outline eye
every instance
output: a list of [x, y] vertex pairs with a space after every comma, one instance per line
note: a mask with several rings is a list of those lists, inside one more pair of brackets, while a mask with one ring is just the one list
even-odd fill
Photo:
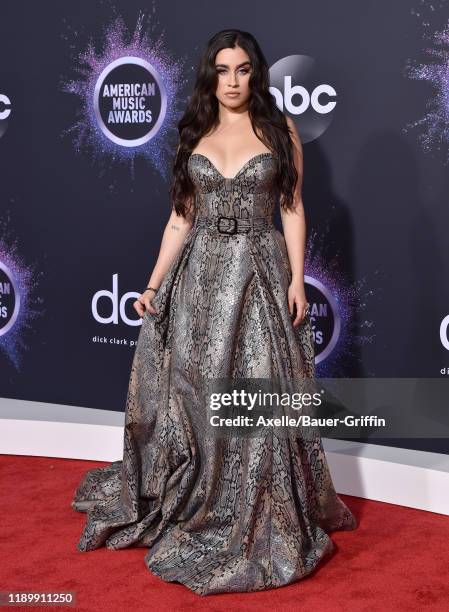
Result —
[[[244, 74], [247, 74], [251, 71], [247, 68], [242, 68], [237, 72]], [[220, 68], [218, 69], [217, 70], [217, 74], [224, 74], [228, 71], [226, 69]]]

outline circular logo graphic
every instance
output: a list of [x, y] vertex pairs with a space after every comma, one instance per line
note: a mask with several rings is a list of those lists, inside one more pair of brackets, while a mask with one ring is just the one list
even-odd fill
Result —
[[8, 96], [4, 94], [0, 93], [0, 138], [6, 131], [9, 123], [8, 119], [11, 114], [11, 102]]
[[341, 330], [341, 319], [339, 314], [338, 305], [333, 296], [322, 283], [311, 277], [305, 275], [305, 282], [308, 286], [307, 291], [307, 297], [310, 304], [310, 317], [314, 336], [315, 350], [315, 363], [317, 364], [326, 359], [336, 346]]
[[334, 109], [337, 103], [336, 99], [337, 93], [334, 87], [327, 82], [327, 76], [317, 69], [315, 60], [309, 56], [301, 55], [291, 55], [277, 61], [270, 69], [270, 91], [275, 98], [278, 107], [294, 120], [302, 143], [306, 143], [314, 140], [324, 133], [332, 121]]
[[20, 295], [17, 290], [17, 287], [12, 274], [8, 268], [0, 261], [0, 336], [6, 334], [9, 329], [13, 326], [17, 318], [20, 306]]
[[148, 62], [138, 57], [127, 56], [118, 59], [107, 66], [101, 73], [96, 83], [94, 91], [94, 109], [96, 118], [102, 131], [111, 141], [122, 146], [135, 147], [144, 144], [156, 135], [165, 117], [167, 105], [166, 92], [161, 79], [152, 65]]

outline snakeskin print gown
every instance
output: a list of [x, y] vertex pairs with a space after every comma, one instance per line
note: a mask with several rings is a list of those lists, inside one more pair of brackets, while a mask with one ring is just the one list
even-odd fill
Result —
[[255, 591], [287, 585], [310, 574], [334, 547], [328, 533], [335, 529], [348, 530], [356, 528], [356, 520], [334, 489], [320, 436], [277, 436], [273, 428], [267, 435], [223, 437], [206, 436], [201, 417], [206, 412], [197, 389], [201, 378], [243, 377], [265, 379], [276, 376], [292, 377], [314, 377], [314, 342], [309, 315], [294, 329], [288, 309], [287, 292], [291, 274], [284, 236], [273, 226], [275, 156], [268, 152], [253, 156], [233, 178], [225, 178], [205, 155], [194, 153], [188, 159], [189, 172], [196, 187], [196, 219], [153, 300], [157, 315], [144, 314], [133, 359], [126, 403], [123, 459], [86, 472], [75, 493], [71, 507], [88, 515], [77, 548], [85, 552], [104, 546], [115, 550], [127, 547], [146, 547], [145, 564], [151, 572], [166, 581], [181, 583], [200, 595], [238, 591]]

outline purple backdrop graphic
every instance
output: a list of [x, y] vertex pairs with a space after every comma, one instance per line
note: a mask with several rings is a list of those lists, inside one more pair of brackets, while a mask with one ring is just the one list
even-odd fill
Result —
[[[154, 265], [169, 212], [168, 185], [177, 138], [176, 125], [190, 93], [198, 60], [208, 38], [219, 29], [232, 26], [251, 31], [259, 39], [270, 67], [270, 90], [280, 108], [294, 119], [303, 142], [305, 179], [303, 193], [307, 216], [306, 287], [313, 321], [318, 375], [325, 377], [436, 377], [449, 375], [449, 340], [447, 163], [449, 156], [448, 68], [449, 64], [449, 3], [406, 2], [336, 5], [330, 0], [313, 3], [279, 1], [276, 13], [269, 3], [154, 2], [149, 6], [133, 1], [89, 3], [84, 0], [75, 6], [10, 5], [0, 25], [0, 158], [3, 170], [0, 191], [0, 396], [123, 411], [131, 361], [141, 321], [132, 308]], [[448, 443], [403, 441], [401, 445], [449, 452]]]

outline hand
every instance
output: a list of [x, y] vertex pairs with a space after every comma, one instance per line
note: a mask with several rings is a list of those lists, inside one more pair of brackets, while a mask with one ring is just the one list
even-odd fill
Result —
[[293, 316], [294, 312], [294, 308], [296, 305], [296, 317], [292, 323], [293, 327], [297, 327], [304, 319], [309, 306], [306, 297], [303, 283], [292, 281], [288, 289], [288, 303], [290, 316]]
[[152, 304], [152, 300], [156, 293], [152, 290], [147, 290], [142, 293], [139, 297], [133, 304], [133, 306], [140, 317], [143, 317], [146, 311], [153, 315], [158, 314]]

